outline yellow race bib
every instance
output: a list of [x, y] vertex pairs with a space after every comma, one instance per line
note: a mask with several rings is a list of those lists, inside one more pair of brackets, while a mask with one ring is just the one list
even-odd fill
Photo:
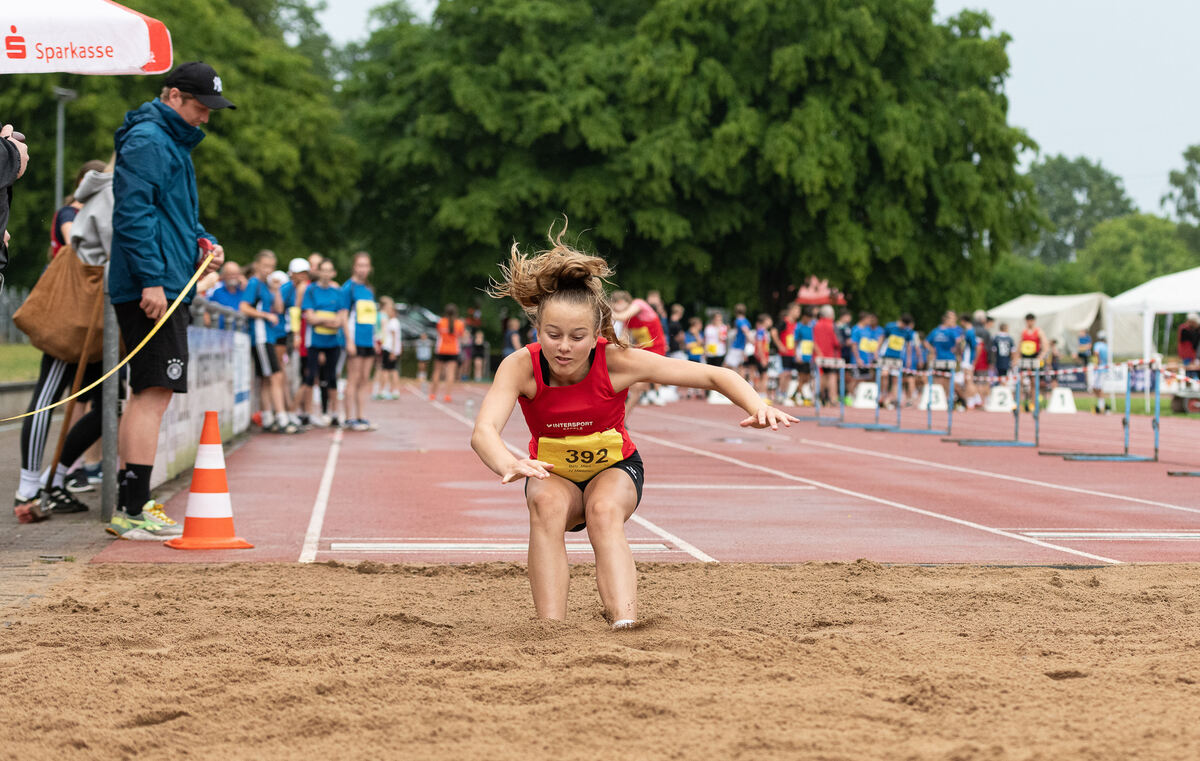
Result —
[[579, 436], [556, 437], [538, 437], [537, 459], [554, 465], [551, 472], [578, 483], [588, 480], [600, 472], [623, 459], [622, 450], [623, 440], [621, 434], [613, 428], [602, 432]]
[[1038, 351], [1038, 346], [1036, 341], [1028, 340], [1023, 340], [1020, 344], [1020, 352], [1022, 356], [1029, 357], [1037, 356]]
[[630, 331], [633, 346], [640, 348], [645, 348], [653, 345], [653, 339], [648, 328], [642, 327], [633, 327]]
[[887, 344], [888, 348], [893, 351], [902, 351], [905, 346], [905, 339], [899, 335], [889, 335]]
[[710, 343], [705, 346], [706, 353], [711, 356], [717, 356], [719, 347], [715, 344]]
[[289, 331], [295, 334], [299, 334], [301, 329], [301, 308], [297, 306], [288, 307]]
[[859, 340], [859, 348], [862, 353], [870, 354], [875, 352], [878, 348], [878, 341], [872, 338], [865, 337]]
[[790, 351], [795, 348], [795, 340], [794, 333], [786, 333], [784, 343], [786, 349]]
[[375, 301], [363, 300], [359, 300], [355, 302], [356, 310], [356, 322], [360, 325], [376, 325], [377, 313]]
[[813, 352], [814, 343], [812, 340], [802, 339], [799, 345], [798, 353], [803, 357], [811, 356]]
[[[322, 335], [337, 335], [339, 329], [335, 327], [321, 326], [313, 325], [314, 333]], [[314, 310], [314, 316], [318, 319], [325, 320], [337, 318], [337, 312], [322, 310]]]

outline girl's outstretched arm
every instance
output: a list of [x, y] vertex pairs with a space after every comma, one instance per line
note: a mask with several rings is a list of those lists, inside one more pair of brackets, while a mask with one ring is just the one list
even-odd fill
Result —
[[553, 465], [530, 458], [518, 458], [509, 451], [501, 437], [501, 433], [512, 413], [522, 386], [532, 378], [530, 352], [524, 348], [515, 352], [501, 362], [491, 385], [482, 402], [476, 418], [471, 441], [472, 448], [487, 467], [501, 477], [501, 483], [509, 483], [524, 477], [547, 478]]
[[624, 388], [638, 382], [648, 382], [718, 391], [744, 410], [748, 416], [739, 424], [744, 427], [769, 428], [777, 430], [780, 423], [787, 427], [798, 419], [778, 409], [769, 406], [743, 378], [731, 369], [664, 357], [649, 351], [609, 346], [606, 355], [614, 388]]

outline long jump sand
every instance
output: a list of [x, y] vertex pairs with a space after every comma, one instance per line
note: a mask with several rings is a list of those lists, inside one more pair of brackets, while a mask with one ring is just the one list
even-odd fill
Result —
[[0, 758], [411, 759], [1174, 759], [1200, 757], [1200, 567], [1174, 565], [1085, 569], [942, 567], [884, 567], [864, 560], [854, 564], [762, 565], [642, 565], [640, 629], [611, 633], [600, 615], [591, 565], [575, 565], [569, 622], [535, 622], [523, 568], [506, 564], [425, 567], [376, 565], [88, 566], [25, 608], [6, 611], [0, 645]]

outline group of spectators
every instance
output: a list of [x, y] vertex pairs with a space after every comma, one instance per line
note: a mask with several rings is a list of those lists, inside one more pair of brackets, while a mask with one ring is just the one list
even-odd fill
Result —
[[[707, 309], [707, 320], [698, 315], [688, 316], [682, 304], [665, 307], [659, 293], [652, 291], [641, 302], [653, 310], [662, 324], [669, 356], [737, 369], [764, 397], [779, 403], [807, 404], [836, 402], [841, 394], [852, 395], [857, 383], [881, 381], [877, 397], [889, 408], [898, 400], [907, 405], [914, 404], [930, 377], [948, 391], [953, 382], [957, 404], [966, 410], [982, 405], [986, 387], [1009, 379], [1021, 369], [1040, 368], [1048, 388], [1056, 384], [1057, 372], [1068, 364], [1108, 363], [1110, 354], [1103, 330], [1093, 339], [1087, 331], [1080, 331], [1077, 354], [1072, 361], [1063, 356], [1056, 340], [1048, 340], [1030, 313], [1015, 336], [1007, 323], [998, 323], [981, 310], [968, 315], [947, 310], [939, 324], [924, 333], [918, 331], [910, 313], [883, 324], [874, 313], [864, 311], [857, 314], [828, 305], [791, 304], [776, 318], [764, 313], [751, 320], [743, 303], [734, 305], [729, 320], [721, 309]], [[639, 337], [627, 332], [632, 343], [640, 345]], [[903, 378], [903, 388], [896, 389], [897, 376]], [[615, 293], [613, 317], [619, 317]], [[645, 400], [659, 402], [652, 392]], [[821, 382], [817, 389], [818, 365]]]
[[[209, 300], [246, 318], [255, 377], [259, 379], [260, 404], [257, 419], [266, 432], [294, 434], [315, 426], [343, 427], [354, 432], [378, 429], [365, 415], [366, 398], [370, 394], [376, 399], [398, 399], [399, 383], [397, 364], [402, 345], [401, 327], [394, 300], [386, 295], [377, 301], [370, 283], [371, 256], [362, 251], [352, 257], [351, 277], [339, 284], [335, 262], [317, 253], [291, 259], [286, 272], [277, 269], [276, 253], [262, 249], [246, 267], [227, 260], [219, 270], [219, 282], [201, 290]], [[204, 312], [207, 324], [223, 326], [227, 317]], [[372, 371], [378, 385], [372, 395]]]

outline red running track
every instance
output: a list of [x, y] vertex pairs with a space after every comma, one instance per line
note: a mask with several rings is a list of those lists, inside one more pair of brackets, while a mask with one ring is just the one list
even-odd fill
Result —
[[[838, 429], [807, 420], [779, 433], [738, 428], [737, 408], [683, 400], [665, 407], [639, 407], [631, 416], [630, 429], [647, 465], [645, 498], [626, 531], [640, 560], [756, 562], [849, 561], [861, 558], [890, 563], [1089, 564], [1200, 561], [1200, 510], [1193, 479], [1166, 477], [1167, 469], [1200, 469], [1200, 421], [1164, 418], [1162, 463], [1066, 462], [1028, 448], [966, 448], [929, 436]], [[359, 561], [434, 563], [524, 560], [528, 521], [520, 484], [504, 485], [477, 461], [469, 446], [470, 421], [486, 387], [468, 386], [449, 404], [429, 402], [412, 388], [399, 401], [373, 402], [369, 412], [381, 429], [370, 433], [312, 431], [299, 436], [255, 435], [226, 456], [237, 532], [257, 547], [241, 551], [176, 551], [153, 543], [113, 542], [94, 562]], [[1123, 444], [1120, 418], [1079, 415], [1042, 416], [1042, 448], [1118, 452]], [[1003, 439], [1012, 435], [1012, 415], [975, 412], [955, 415], [954, 435]], [[1149, 419], [1134, 419], [1133, 450], [1148, 453], [1152, 442]], [[518, 413], [505, 431], [505, 441], [520, 449], [529, 436]], [[567, 535], [570, 558], [591, 561], [585, 533]], [[167, 512], [182, 522], [187, 502], [186, 490], [167, 502]], [[904, 427], [923, 427], [925, 414], [907, 410]], [[847, 420], [869, 421], [874, 413], [847, 410]], [[1023, 438], [1032, 438], [1032, 420], [1023, 416]], [[935, 413], [935, 424], [944, 425], [946, 413]]]

